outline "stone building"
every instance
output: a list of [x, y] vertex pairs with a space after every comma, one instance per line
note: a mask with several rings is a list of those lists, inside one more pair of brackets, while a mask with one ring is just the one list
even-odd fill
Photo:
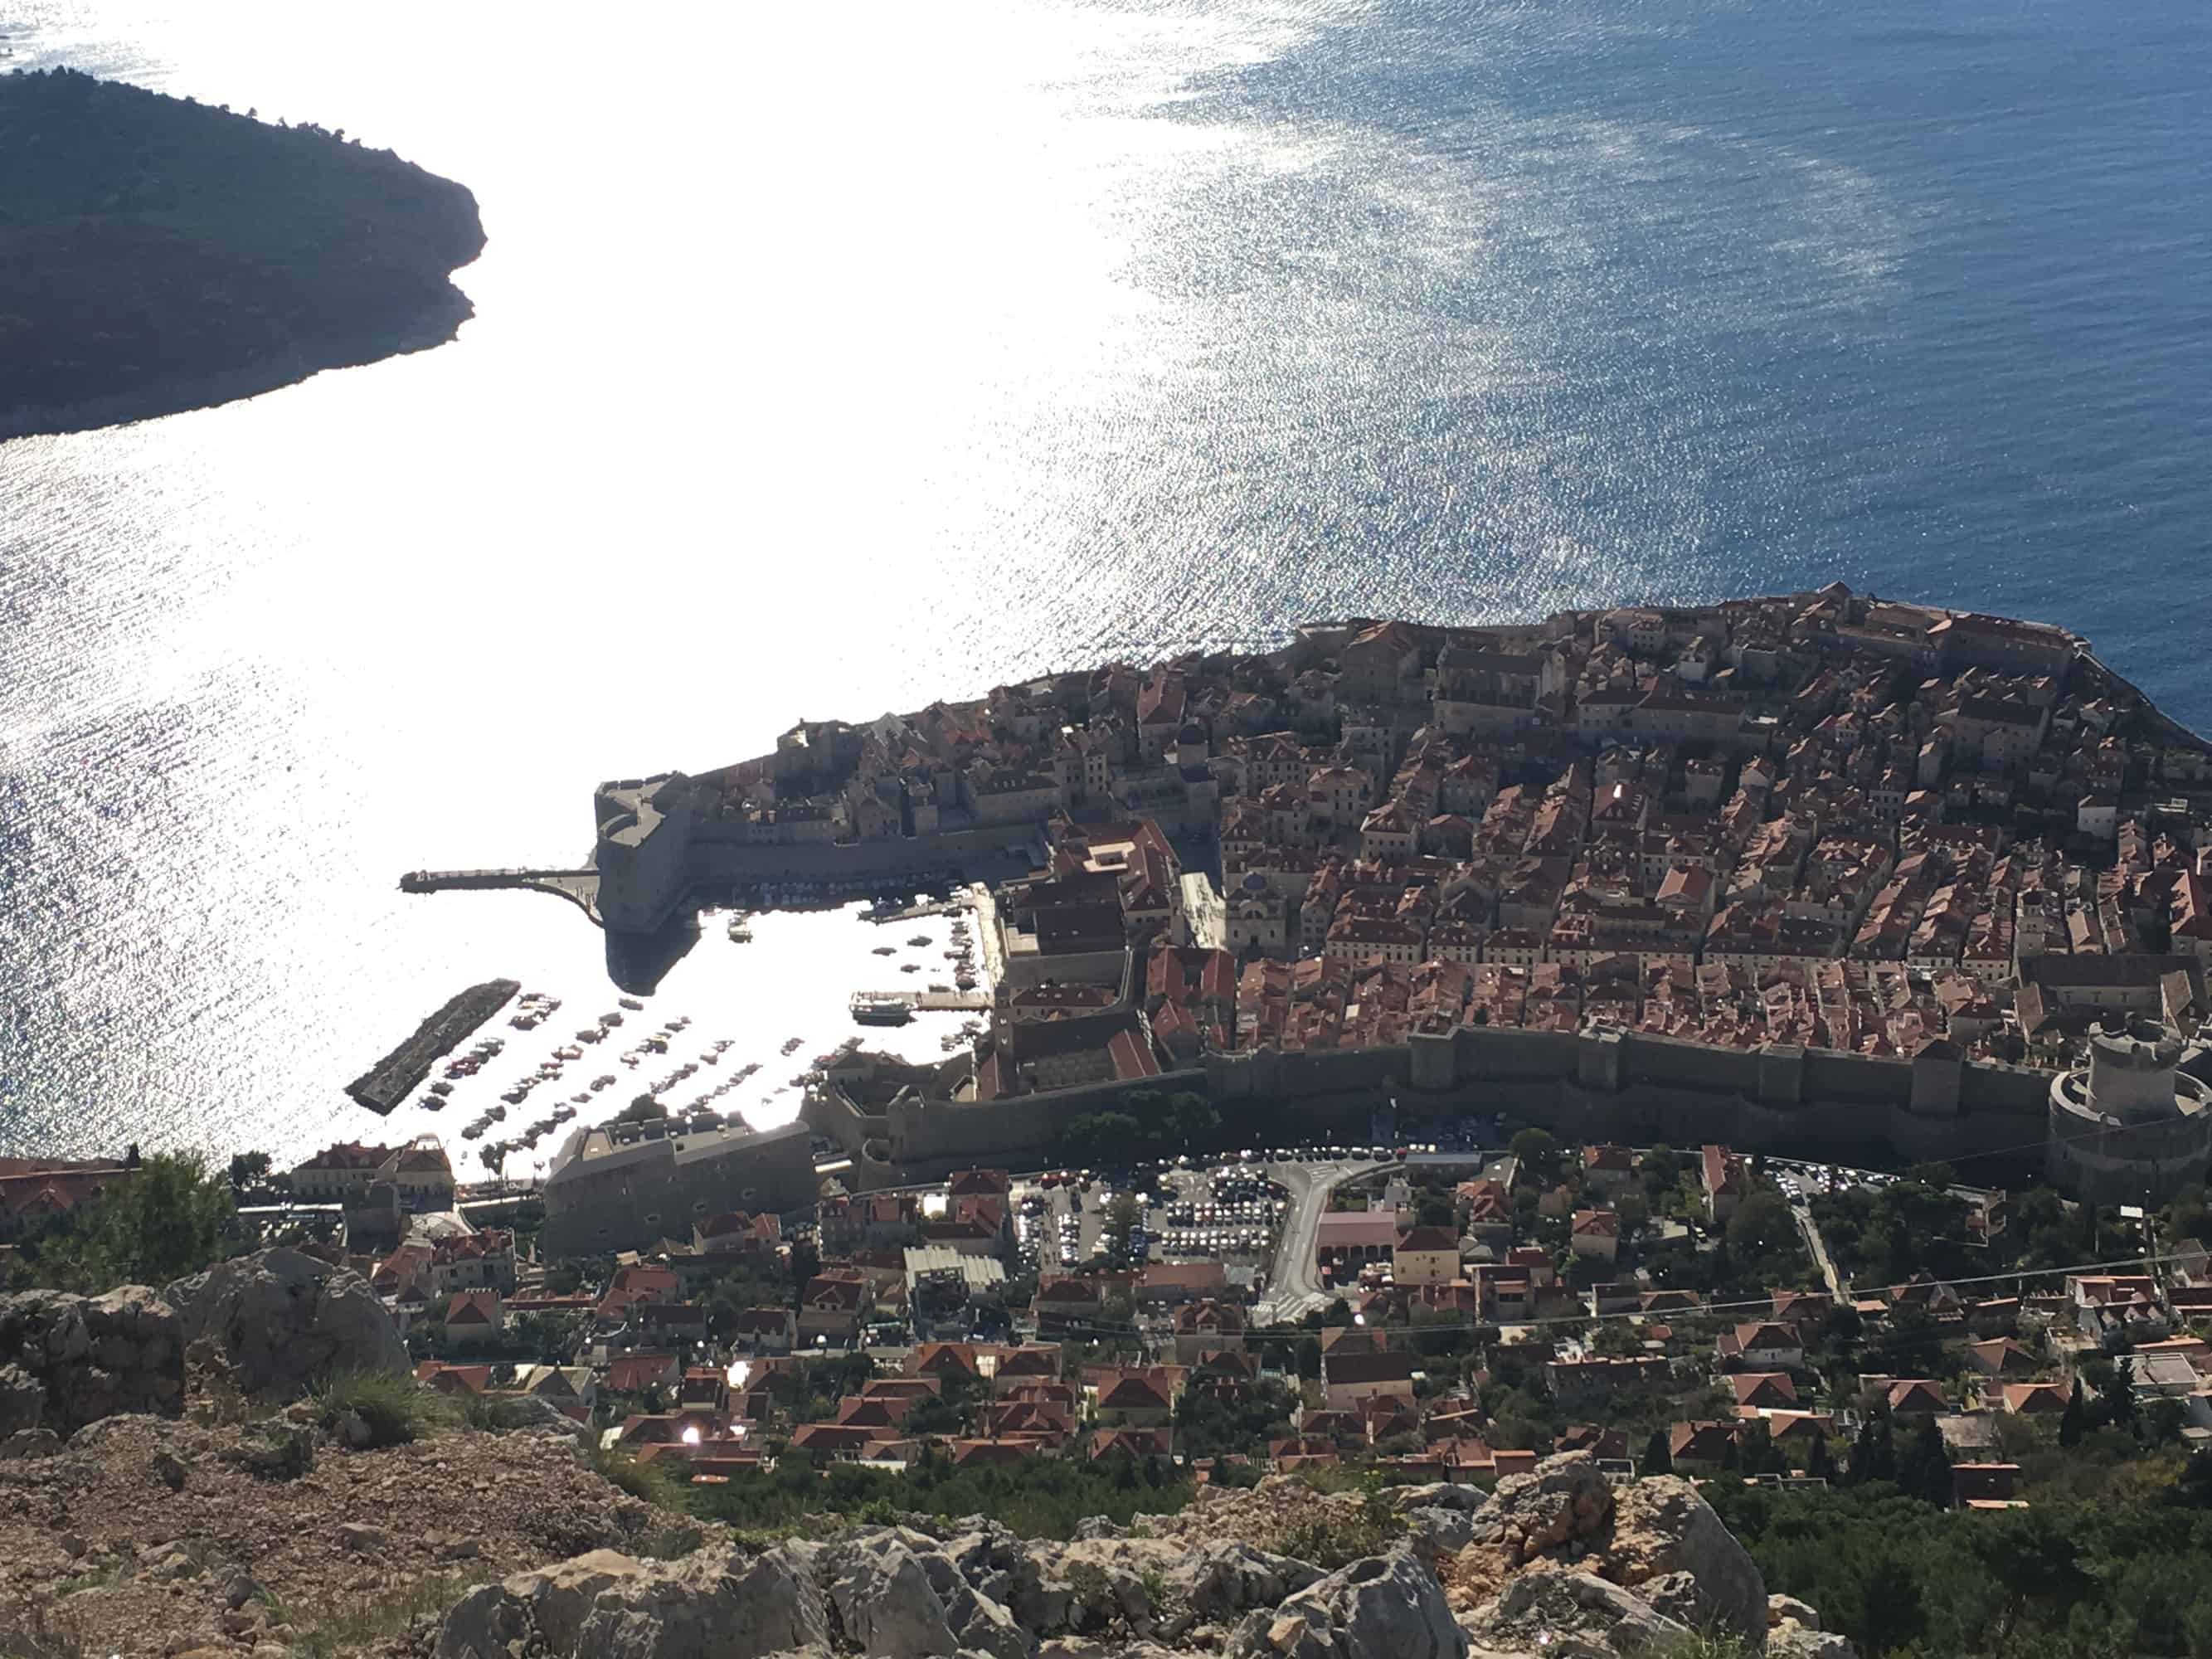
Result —
[[2185, 1050], [2181, 1038], [2160, 1019], [2136, 1017], [2111, 1023], [2091, 1036], [2089, 1066], [2063, 1073], [2051, 1085], [2046, 1164], [2049, 1179], [2088, 1202], [2162, 1205], [2179, 1187], [2204, 1180], [2212, 1153], [2212, 1087], [2179, 1070]]

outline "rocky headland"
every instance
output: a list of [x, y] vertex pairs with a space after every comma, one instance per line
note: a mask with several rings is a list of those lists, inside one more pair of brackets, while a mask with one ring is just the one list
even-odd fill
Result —
[[359, 364], [450, 341], [472, 309], [449, 275], [477, 257], [486, 239], [467, 188], [316, 125], [284, 126], [68, 70], [0, 76], [0, 438], [87, 429], [248, 397], [333, 368]]

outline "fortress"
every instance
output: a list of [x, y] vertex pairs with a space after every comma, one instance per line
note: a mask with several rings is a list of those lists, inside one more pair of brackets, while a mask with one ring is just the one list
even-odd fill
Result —
[[1835, 586], [1812, 592], [1468, 628], [1364, 619], [1303, 626], [1280, 651], [1103, 665], [866, 723], [800, 722], [767, 755], [712, 773], [617, 780], [594, 792], [599, 912], [612, 931], [650, 933], [699, 893], [766, 882], [890, 883], [1016, 859], [1030, 877], [1002, 890], [988, 924], [1001, 972], [989, 1030], [971, 1054], [927, 1068], [860, 1060], [814, 1091], [809, 1122], [853, 1152], [864, 1185], [1048, 1149], [1067, 1120], [1139, 1090], [1187, 1087], [1358, 1121], [1380, 1092], [1409, 1112], [1486, 1110], [1591, 1138], [1712, 1140], [1877, 1160], [1971, 1159], [1986, 1179], [2043, 1174], [2101, 1202], [2157, 1202], [2212, 1163], [2204, 962], [2212, 956], [2212, 753], [2059, 628], [1880, 600]]

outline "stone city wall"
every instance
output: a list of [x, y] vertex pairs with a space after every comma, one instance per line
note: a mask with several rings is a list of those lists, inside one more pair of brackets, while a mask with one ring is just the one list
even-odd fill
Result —
[[1738, 1051], [1623, 1032], [1576, 1033], [1468, 1026], [1444, 1036], [1417, 1035], [1404, 1045], [1329, 1051], [1206, 1055], [1202, 1069], [987, 1103], [899, 1102], [879, 1119], [833, 1106], [810, 1109], [810, 1123], [851, 1150], [865, 1145], [880, 1155], [863, 1160], [862, 1181], [918, 1180], [965, 1164], [1048, 1156], [1067, 1119], [1080, 1113], [1115, 1109], [1128, 1093], [1195, 1086], [1223, 1102], [1262, 1099], [1296, 1104], [1296, 1133], [1337, 1128], [1364, 1135], [1366, 1114], [1380, 1095], [1390, 1097], [1410, 1119], [1500, 1113], [1575, 1139], [1694, 1144], [1717, 1140], [1741, 1148], [1885, 1163], [1971, 1157], [1979, 1180], [2029, 1179], [2041, 1166], [2048, 1074], [1933, 1056], [1910, 1062], [1785, 1046]]

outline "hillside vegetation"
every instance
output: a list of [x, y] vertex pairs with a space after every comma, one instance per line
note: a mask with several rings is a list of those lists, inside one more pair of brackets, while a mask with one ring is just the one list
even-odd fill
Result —
[[315, 126], [283, 126], [65, 70], [0, 76], [0, 435], [94, 425], [215, 402], [449, 338], [471, 310], [448, 275], [478, 255], [484, 240], [473, 197], [465, 187]]

